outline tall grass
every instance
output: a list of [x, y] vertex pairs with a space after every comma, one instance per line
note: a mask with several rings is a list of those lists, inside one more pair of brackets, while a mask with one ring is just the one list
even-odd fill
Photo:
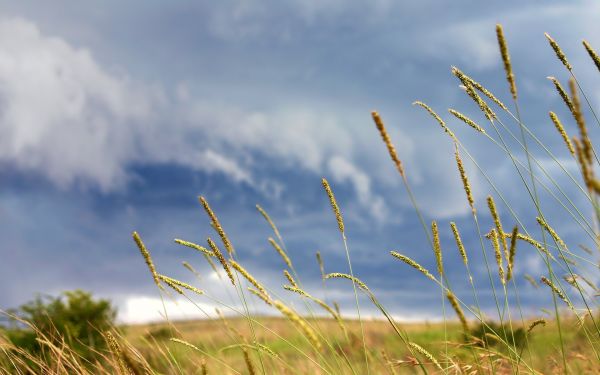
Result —
[[[467, 373], [600, 373], [600, 334], [597, 296], [600, 207], [598, 200], [600, 181], [594, 173], [600, 163], [585, 118], [591, 116], [600, 127], [596, 114], [571, 65], [557, 42], [546, 33], [550, 46], [570, 77], [570, 94], [556, 78], [551, 78], [559, 95], [574, 119], [563, 122], [551, 111], [549, 126], [538, 131], [549, 132], [553, 124], [566, 147], [552, 151], [523, 119], [519, 108], [518, 85], [503, 28], [498, 24], [496, 33], [513, 109], [503, 103], [494, 93], [456, 67], [451, 70], [481, 115], [473, 119], [452, 108], [449, 113], [478, 133], [481, 142], [502, 152], [519, 177], [510, 184], [511, 193], [520, 188], [524, 197], [530, 199], [535, 210], [521, 217], [504, 192], [441, 116], [423, 102], [415, 101], [433, 117], [454, 145], [457, 174], [465, 189], [465, 204], [471, 211], [473, 226], [460, 228], [452, 221], [449, 227], [465, 267], [470, 296], [454, 290], [444, 270], [443, 253], [440, 237], [441, 226], [434, 220], [429, 228], [411, 186], [411, 168], [403, 164], [379, 113], [371, 114], [423, 230], [437, 267], [435, 274], [399, 251], [390, 251], [390, 257], [399, 260], [397, 267], [411, 266], [423, 275], [422, 283], [432, 283], [440, 288], [443, 322], [436, 324], [407, 325], [397, 321], [360, 277], [360, 269], [354, 267], [342, 213], [344, 202], [338, 202], [326, 178], [321, 180], [341, 233], [340, 250], [344, 252], [348, 265], [326, 272], [319, 252], [317, 256], [323, 289], [336, 278], [351, 283], [356, 305], [356, 319], [345, 318], [332, 300], [315, 297], [326, 292], [306, 290], [297, 270], [275, 223], [263, 208], [256, 206], [276, 236], [267, 240], [284, 262], [284, 279], [290, 283], [274, 290], [265, 285], [239, 262], [232, 242], [204, 196], [199, 199], [226, 252], [208, 237], [208, 248], [180, 239], [177, 243], [200, 252], [219, 275], [222, 288], [234, 288], [238, 301], [223, 301], [197, 286], [160, 274], [138, 232], [132, 235], [164, 300], [181, 294], [197, 307], [202, 299], [219, 306], [235, 318], [209, 319], [192, 326], [167, 320], [162, 328], [153, 327], [135, 328], [125, 338], [116, 331], [104, 332], [109, 348], [96, 363], [85, 363], [70, 346], [57, 346], [39, 331], [38, 339], [45, 349], [40, 355], [32, 355], [6, 341], [1, 343], [0, 370], [7, 373], [199, 373], [266, 374]], [[552, 311], [544, 318], [524, 312], [515, 253], [534, 250], [546, 268], [541, 274], [527, 277], [540, 292], [552, 298]], [[485, 281], [473, 278], [471, 252], [462, 241], [461, 232], [477, 238], [483, 264], [476, 265], [488, 275]], [[486, 208], [479, 207], [468, 177], [477, 173], [489, 184]], [[361, 300], [370, 302], [382, 316], [380, 321], [366, 321], [361, 314]], [[259, 303], [282, 315], [280, 319], [254, 316], [250, 306]], [[564, 242], [560, 234], [563, 223], [579, 230], [579, 243]], [[558, 207], [563, 211], [560, 221], [550, 222], [546, 214], [551, 207]], [[302, 299], [305, 309], [301, 311], [286, 301], [291, 292]], [[600, 60], [590, 44], [584, 41], [584, 48], [600, 71]], [[495, 310], [483, 311], [481, 303], [491, 298], [484, 291], [491, 290]], [[579, 167], [579, 178], [571, 173], [563, 160], [574, 161]], [[468, 170], [460, 154], [465, 155], [477, 170]], [[579, 135], [568, 137], [574, 127]], [[196, 273], [189, 264], [184, 264], [191, 272]]]

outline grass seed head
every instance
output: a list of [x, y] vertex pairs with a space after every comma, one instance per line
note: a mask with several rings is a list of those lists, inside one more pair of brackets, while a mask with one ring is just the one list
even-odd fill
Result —
[[216, 244], [212, 239], [208, 238], [207, 237], [207, 241], [210, 247], [217, 258], [221, 264], [232, 284], [235, 285], [235, 281], [232, 273], [228, 263], [224, 257], [222, 253]]
[[456, 225], [453, 221], [450, 224], [457, 246], [457, 247], [465, 265], [469, 264], [468, 263], [468, 260], [465, 248], [461, 238], [460, 234]]
[[482, 133], [485, 133], [485, 130], [480, 126], [472, 120], [463, 114], [453, 109], [448, 109], [449, 112], [457, 118], [476, 130]]
[[503, 62], [507, 80], [509, 84], [511, 94], [514, 100], [518, 99], [517, 98], [517, 92], [515, 80], [509, 53], [505, 37], [504, 36], [503, 29], [501, 24], [496, 24], [496, 33], [501, 55]]
[[153, 279], [155, 283], [159, 288], [161, 287], [159, 277], [151, 257], [149, 252], [138, 234], [135, 230], [132, 234], [132, 236], [140, 251], [152, 275]]
[[322, 184], [327, 194], [330, 201], [331, 206], [335, 214], [339, 229], [342, 234], [344, 234], [344, 223], [342, 215], [334, 195], [332, 190], [328, 182], [325, 178], [322, 178]]
[[395, 148], [388, 134], [384, 124], [380, 116], [377, 111], [372, 111], [372, 117], [388, 150], [389, 154], [397, 169], [400, 175], [404, 177], [404, 169], [401, 161], [398, 156]]
[[436, 259], [436, 263], [438, 271], [441, 277], [444, 272], [443, 268], [442, 251], [439, 236], [439, 232], [438, 227], [436, 221], [432, 221], [431, 227], [433, 238], [433, 248]]
[[583, 40], [583, 44], [586, 50], [592, 59], [594, 63], [600, 72], [600, 57], [591, 46], [587, 41]]
[[562, 50], [556, 41], [547, 33], [545, 33], [545, 37], [546, 37], [550, 45], [554, 51], [557, 57], [569, 71], [572, 71], [572, 66], [571, 66]]
[[563, 139], [570, 153], [574, 156], [575, 156], [575, 151], [572, 143], [562, 124], [557, 116], [554, 112], [550, 111], [549, 115], [557, 130]]
[[427, 277], [433, 281], [437, 281], [435, 277], [426, 269], [418, 263], [412, 259], [395, 251], [391, 251], [390, 254], [394, 257], [402, 261], [412, 267], [416, 269], [422, 273]]

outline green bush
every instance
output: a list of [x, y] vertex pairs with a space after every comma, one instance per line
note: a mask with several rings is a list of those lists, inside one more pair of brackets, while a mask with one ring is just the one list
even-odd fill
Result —
[[31, 353], [37, 353], [41, 352], [41, 347], [36, 339], [42, 336], [54, 343], [59, 343], [63, 341], [83, 357], [89, 359], [95, 357], [95, 351], [105, 348], [106, 342], [101, 334], [112, 327], [116, 316], [116, 311], [109, 300], [100, 299], [95, 301], [90, 293], [79, 290], [63, 292], [59, 297], [40, 296], [18, 308], [15, 313], [16, 319], [29, 323], [34, 329], [26, 324], [8, 329], [6, 333], [8, 338], [14, 345]]
[[500, 325], [499, 323], [490, 321], [485, 324], [480, 324], [472, 330], [471, 334], [480, 340], [479, 343], [482, 346], [496, 346], [505, 347], [507, 342], [511, 346], [519, 349], [525, 347], [527, 342], [525, 329], [521, 328], [513, 329], [512, 332], [509, 324]]

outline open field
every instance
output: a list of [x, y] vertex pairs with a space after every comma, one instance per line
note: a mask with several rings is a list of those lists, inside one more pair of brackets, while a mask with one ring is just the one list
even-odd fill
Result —
[[[252, 344], [252, 334], [247, 320], [242, 317], [210, 320], [176, 322], [171, 325], [163, 324], [137, 325], [126, 327], [124, 338], [148, 358], [152, 365], [170, 373], [177, 373], [181, 367], [185, 373], [200, 373], [201, 361], [205, 359], [210, 373], [248, 373], [240, 343]], [[360, 338], [360, 327], [358, 321], [345, 321], [350, 339], [344, 337], [335, 321], [330, 319], [308, 320], [326, 338], [333, 352], [344, 353], [335, 361], [310, 362], [304, 355], [313, 355], [313, 349], [302, 333], [294, 330], [284, 318], [257, 318], [254, 324], [257, 329], [256, 340], [273, 351], [277, 358], [263, 351], [251, 351], [251, 361], [262, 373], [262, 365], [267, 373], [304, 373], [309, 374], [328, 373], [319, 367], [324, 365], [331, 373], [366, 374]], [[495, 373], [512, 373], [503, 356], [506, 352], [493, 353], [480, 346], [464, 341], [459, 322], [400, 324], [412, 340], [432, 353], [445, 353], [447, 343], [450, 360], [445, 362], [442, 354], [437, 358], [452, 373], [469, 373], [475, 369], [471, 363], [480, 363], [485, 370], [494, 365]], [[391, 328], [387, 321], [370, 321], [363, 321], [372, 374], [389, 374], [421, 373], [416, 360]], [[524, 355], [537, 371], [546, 374], [554, 373], [560, 370], [560, 340], [555, 323], [534, 328], [523, 351]], [[597, 366], [576, 321], [564, 321], [564, 335], [570, 368], [573, 373], [592, 373]], [[196, 346], [199, 352], [177, 342], [169, 342], [169, 337], [176, 337]], [[171, 354], [156, 356], [158, 346]], [[221, 365], [220, 361], [226, 362], [227, 366]], [[344, 362], [346, 357], [350, 364]]]

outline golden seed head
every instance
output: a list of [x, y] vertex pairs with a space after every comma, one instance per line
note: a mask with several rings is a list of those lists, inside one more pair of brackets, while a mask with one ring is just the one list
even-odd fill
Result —
[[290, 283], [293, 287], [297, 288], [298, 286], [298, 285], [295, 281], [291, 274], [286, 270], [283, 270], [284, 275], [286, 278]]
[[524, 278], [531, 283], [531, 285], [535, 287], [535, 288], [539, 288], [538, 287], [537, 281], [530, 275], [525, 273]]
[[215, 256], [213, 252], [200, 245], [187, 241], [179, 239], [175, 239], [174, 242], [187, 247], [200, 251], [200, 252], [209, 256]]
[[437, 281], [435, 277], [426, 269], [418, 263], [412, 259], [395, 251], [391, 251], [390, 254], [394, 257], [402, 261], [412, 267], [416, 269], [422, 273], [427, 277], [433, 281]]
[[515, 225], [512, 232], [511, 236], [511, 240], [509, 252], [509, 256], [507, 264], [508, 271], [507, 274], [507, 281], [508, 281], [512, 278], [514, 265], [514, 259], [516, 251], [516, 245], [518, 237], [518, 226]]
[[232, 284], [235, 285], [235, 283], [234, 278], [227, 261], [225, 259], [222, 253], [216, 244], [212, 239], [208, 238], [207, 237], [207, 241], [210, 247], [217, 258], [221, 264]]
[[409, 341], [408, 345], [413, 349], [421, 354], [426, 358], [439, 369], [443, 372], [444, 370], [440, 364], [434, 356], [422, 347], [415, 343]]
[[572, 66], [571, 66], [562, 50], [556, 41], [547, 33], [545, 33], [545, 37], [546, 37], [550, 45], [554, 51], [557, 57], [569, 71], [572, 71]]
[[[461, 82], [465, 87], [471, 86], [475, 89], [482, 93], [497, 104], [501, 108], [507, 111], [507, 107], [494, 95], [488, 90], [479, 83], [472, 78], [468, 76], [463, 72], [456, 67], [452, 67], [452, 72]], [[493, 117], [497, 117], [493, 113], [489, 107], [483, 112], [489, 111], [489, 114]], [[473, 99], [479, 102], [474, 97]], [[484, 105], [487, 106], [487, 104]]]
[[274, 301], [273, 304], [280, 312], [301, 330], [302, 330], [315, 349], [321, 350], [322, 346], [320, 341], [315, 333], [298, 314], [285, 305], [280, 301]]
[[186, 261], [183, 261], [182, 264], [184, 267], [194, 274], [199, 277], [199, 273]]
[[[201, 290], [190, 285], [179, 280], [168, 277], [164, 275], [159, 275], [159, 278], [170, 286], [175, 285], [182, 288], [187, 289], [195, 293], [201, 295], [205, 293]], [[181, 289], [178, 290], [176, 289], [179, 293]]]
[[536, 219], [539, 225], [548, 232], [551, 236], [556, 242], [556, 243], [564, 249], [567, 249], [567, 247], [563, 240], [559, 237], [555, 230], [543, 219], [540, 217], [536, 217]]
[[291, 269], [293, 268], [292, 265], [291, 261], [285, 252], [274, 239], [270, 237], [268, 240], [269, 242], [278, 253], [284, 261], [285, 264]]
[[503, 29], [501, 24], [496, 24], [496, 32], [500, 50], [508, 83], [509, 83], [510, 91], [514, 100], [518, 99], [517, 98], [517, 91], [513, 72], [509, 53], [505, 37], [504, 36]]
[[557, 130], [563, 139], [568, 148], [570, 153], [575, 156], [575, 151], [573, 146], [568, 135], [567, 134], [562, 124], [555, 113], [551, 111], [550, 110], [549, 115]]
[[500, 239], [504, 253], [505, 259], [509, 260], [508, 247], [506, 237], [502, 235], [504, 233], [500, 218], [498, 213], [496, 207], [494, 200], [492, 196], [488, 196], [487, 199], [488, 207], [492, 216], [497, 232], [498, 236], [501, 236], [501, 239]]
[[499, 277], [502, 284], [505, 284], [504, 270], [503, 266], [503, 262], [499, 244], [498, 233], [495, 228], [493, 229], [492, 229], [490, 233], [496, 261], [498, 266]]
[[232, 259], [229, 262], [234, 269], [236, 270], [261, 293], [268, 297], [269, 295], [263, 286], [244, 268], [238, 263]]
[[456, 225], [454, 222], [451, 222], [450, 225], [460, 254], [463, 260], [463, 262], [466, 266], [468, 264], [468, 260], [465, 248]]
[[256, 373], [254, 365], [252, 362], [248, 352], [247, 348], [243, 346], [242, 349], [243, 354], [245, 363], [248, 370], [248, 374], [251, 375], [255, 375]]
[[567, 304], [567, 306], [573, 310], [575, 310], [574, 306], [572, 304], [561, 290], [555, 286], [553, 282], [547, 278], [543, 276], [542, 275], [541, 280], [541, 281], [549, 287], [550, 287], [555, 294]]
[[482, 127], [477, 124], [472, 120], [463, 114], [453, 109], [448, 109], [449, 112], [457, 118], [476, 130], [482, 133], [485, 133], [485, 131]]
[[370, 292], [369, 288], [366, 285], [366, 284], [357, 278], [353, 276], [347, 274], [341, 273], [330, 273], [326, 275], [325, 274], [325, 279], [338, 278], [342, 278], [350, 280], [357, 285], [362, 289], [367, 292]]
[[229, 240], [218, 219], [209, 205], [206, 199], [202, 196], [200, 196], [199, 199], [211, 221], [211, 224], [215, 230], [216, 230], [220, 237], [230, 257], [234, 255], [235, 251]]
[[270, 297], [257, 290], [250, 287], [246, 288], [253, 294], [258, 297], [264, 302], [268, 305], [272, 305], [272, 301], [271, 301]]
[[438, 114], [431, 109], [428, 105], [420, 101], [416, 101], [412, 104], [414, 105], [418, 105], [425, 109], [440, 125], [445, 132], [456, 142], [458, 142], [457, 138], [456, 137], [452, 131], [447, 127], [445, 123]]
[[546, 320], [544, 319], [536, 319], [528, 326], [527, 330], [527, 334], [529, 334], [535, 327], [540, 325], [545, 326], [546, 324]]
[[278, 229], [275, 224], [267, 213], [260, 205], [256, 204], [256, 207], [260, 214], [264, 217], [267, 222], [271, 227], [273, 231], [278, 238], [280, 237], [280, 234]]
[[404, 177], [404, 171], [402, 163], [398, 156], [395, 148], [391, 141], [384, 124], [377, 111], [372, 111], [372, 117], [388, 150], [389, 154], [397, 169], [400, 175]]
[[468, 331], [468, 326], [466, 318], [462, 309], [458, 301], [455, 296], [452, 292], [448, 291], [446, 295], [451, 305], [455, 311], [461, 323], [464, 332], [467, 333]]
[[307, 292], [297, 287], [285, 285], [284, 289], [298, 294], [306, 298], [311, 300], [316, 303], [320, 306], [332, 316], [338, 323], [343, 331], [345, 331], [345, 327], [339, 315], [328, 305], [323, 301], [311, 295]]
[[328, 182], [325, 178], [322, 178], [322, 184], [327, 194], [330, 201], [331, 206], [335, 214], [338, 225], [338, 227], [341, 233], [344, 234], [344, 225], [343, 218], [341, 214], [340, 210], [334, 195]]
[[600, 57], [591, 46], [587, 41], [583, 40], [583, 44], [586, 50], [592, 59], [594, 63], [600, 72]]
[[152, 275], [154, 281], [157, 286], [161, 287], [159, 277], [149, 252], [142, 241], [138, 233], [135, 231], [131, 234], [140, 251]]
[[552, 81], [557, 91], [565, 104], [568, 108], [571, 113], [575, 116], [575, 109], [573, 104], [571, 100], [566, 92], [558, 80], [554, 77], [551, 76], [547, 78]]
[[468, 178], [466, 174], [462, 160], [459, 153], [458, 147], [456, 145], [455, 150], [455, 157], [457, 165], [458, 170], [460, 175], [469, 205], [473, 213], [475, 212], [474, 201], [470, 184]]
[[433, 238], [433, 248], [436, 259], [436, 263], [438, 271], [439, 275], [443, 275], [443, 268], [442, 253], [439, 235], [438, 227], [436, 221], [432, 221], [431, 227]]
[[578, 94], [577, 86], [575, 81], [572, 77], [569, 81], [570, 90], [574, 109], [574, 116], [579, 129], [580, 135], [580, 139], [582, 143], [584, 155], [588, 164], [592, 165], [594, 161], [593, 151], [593, 147], [588, 133], [587, 128], [583, 114]]
[[324, 264], [321, 255], [320, 251], [317, 251], [316, 253], [316, 257], [319, 267], [321, 274], [322, 279], [324, 279], [325, 273], [324, 268]]

